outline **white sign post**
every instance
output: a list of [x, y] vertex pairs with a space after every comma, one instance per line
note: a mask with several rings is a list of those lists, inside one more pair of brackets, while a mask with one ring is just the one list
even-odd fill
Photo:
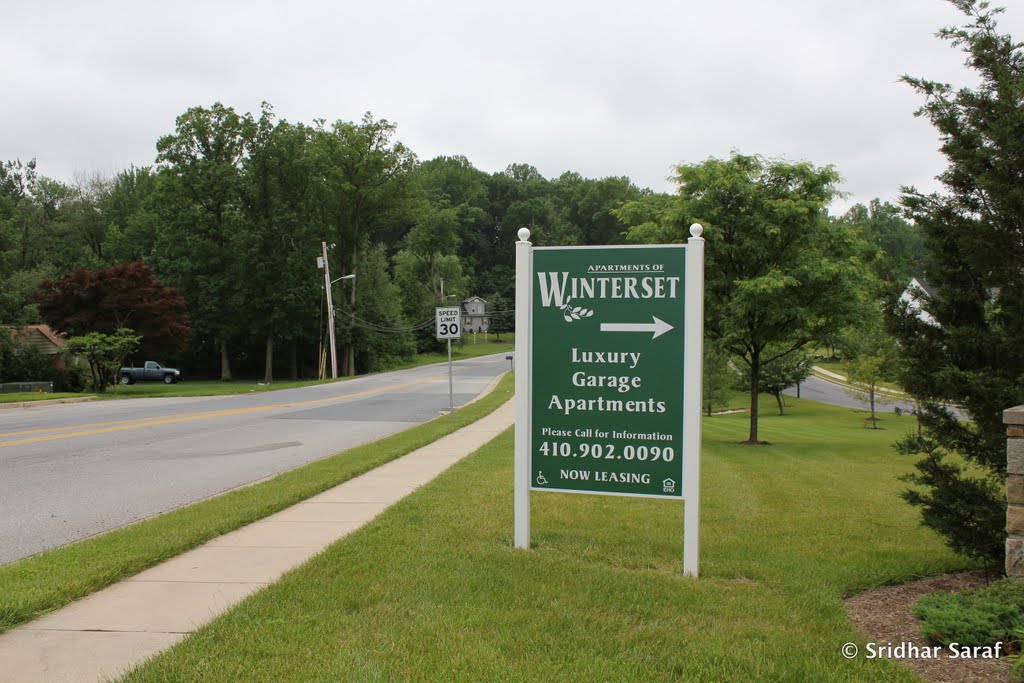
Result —
[[[686, 247], [675, 245], [532, 248], [527, 228], [520, 229], [516, 246], [516, 342], [515, 363], [516, 403], [514, 481], [514, 546], [523, 550], [530, 547], [530, 490], [614, 495], [683, 499], [683, 574], [696, 577], [699, 571], [699, 539], [704, 250], [701, 225], [693, 224]], [[622, 362], [633, 372], [628, 384], [608, 385], [587, 381], [588, 372], [576, 366], [597, 362]], [[634, 390], [640, 395], [626, 400], [619, 395]], [[605, 338], [616, 337], [614, 348]]]
[[462, 335], [461, 316], [461, 307], [436, 307], [435, 312], [435, 320], [436, 326], [435, 335], [438, 340], [447, 340], [449, 375], [449, 386], [450, 412], [454, 411], [453, 399], [452, 360], [451, 339], [461, 339]]

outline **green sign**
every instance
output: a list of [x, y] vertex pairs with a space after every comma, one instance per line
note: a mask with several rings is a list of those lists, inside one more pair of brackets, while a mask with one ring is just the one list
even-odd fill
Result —
[[652, 247], [602, 247], [534, 248], [532, 255], [532, 375], [531, 489], [672, 498], [683, 498], [684, 292], [685, 246], [656, 246]]

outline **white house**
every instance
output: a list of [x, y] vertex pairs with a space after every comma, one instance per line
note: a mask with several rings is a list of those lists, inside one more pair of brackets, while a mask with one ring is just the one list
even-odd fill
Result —
[[914, 277], [899, 298], [899, 303], [915, 314], [921, 320], [929, 324], [939, 326], [938, 321], [924, 309], [925, 303], [934, 296], [934, 291], [925, 280], [923, 277]]
[[487, 302], [479, 296], [474, 296], [461, 302], [462, 316], [462, 323], [464, 332], [476, 333], [481, 332], [486, 333], [489, 328], [490, 319], [487, 313]]

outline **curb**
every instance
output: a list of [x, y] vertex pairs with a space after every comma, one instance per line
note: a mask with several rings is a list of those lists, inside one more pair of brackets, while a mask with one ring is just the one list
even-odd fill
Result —
[[0, 403], [0, 409], [17, 408], [29, 408], [39, 406], [73, 403], [89, 402], [94, 400], [98, 397], [92, 396], [79, 397], [56, 399], [46, 399], [35, 401], [12, 402], [8, 403]]

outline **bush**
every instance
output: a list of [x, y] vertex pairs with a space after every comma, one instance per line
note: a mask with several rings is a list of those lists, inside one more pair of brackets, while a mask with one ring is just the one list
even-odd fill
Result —
[[84, 392], [91, 382], [91, 377], [88, 369], [80, 365], [73, 365], [64, 370], [57, 371], [54, 380], [54, 391], [58, 392], [79, 393]]
[[19, 342], [6, 330], [0, 330], [0, 382], [37, 382], [56, 381], [57, 370], [54, 365], [52, 357], [45, 354], [27, 343]]
[[990, 646], [1001, 641], [1009, 643], [1019, 640], [1016, 631], [1024, 628], [1024, 581], [1016, 579], [1004, 579], [983, 588], [955, 594], [944, 591], [936, 591], [920, 598], [914, 608], [914, 612], [921, 622], [921, 633], [930, 644], [945, 646], [952, 643], [970, 646]]

